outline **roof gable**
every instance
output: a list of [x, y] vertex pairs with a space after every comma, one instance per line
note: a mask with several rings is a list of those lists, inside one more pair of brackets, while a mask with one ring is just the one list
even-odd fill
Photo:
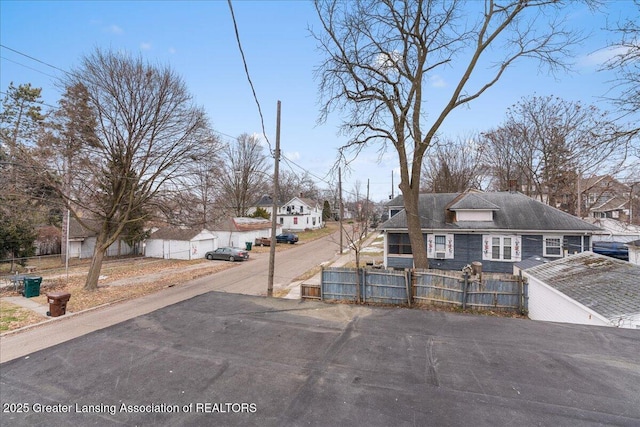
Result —
[[294, 197], [289, 201], [285, 204], [283, 206], [295, 205], [299, 205], [302, 204], [308, 207], [309, 208], [314, 208], [319, 207], [319, 206], [318, 202], [308, 198], [298, 197]]

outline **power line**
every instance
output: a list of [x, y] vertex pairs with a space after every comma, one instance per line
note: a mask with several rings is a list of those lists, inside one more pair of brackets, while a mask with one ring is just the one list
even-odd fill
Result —
[[263, 134], [268, 145], [270, 150], [275, 157], [276, 154], [273, 150], [271, 146], [270, 142], [267, 136], [264, 123], [264, 119], [261, 108], [260, 103], [257, 97], [254, 86], [249, 73], [248, 67], [240, 39], [237, 25], [231, 0], [228, 0], [228, 3], [234, 27], [235, 33], [236, 38], [247, 78], [253, 94], [254, 99], [257, 105], [258, 111], [260, 116]]
[[0, 56], [1, 59], [8, 61], [21, 66], [23, 67], [37, 72], [52, 78], [57, 79], [57, 77], [34, 68], [21, 63], [5, 57], [4, 56]]
[[47, 66], [62, 72], [66, 74], [70, 74], [69, 72], [53, 65], [43, 61], [24, 53], [14, 49], [6, 46], [0, 43], [0, 47], [4, 48], [18, 54]]

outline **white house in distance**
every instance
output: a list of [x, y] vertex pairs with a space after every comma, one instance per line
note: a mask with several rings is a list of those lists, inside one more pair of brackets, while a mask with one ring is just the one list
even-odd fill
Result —
[[528, 302], [529, 318], [535, 320], [603, 326], [610, 326], [626, 328], [640, 328], [640, 266], [624, 261], [587, 251], [522, 270], [522, 274], [528, 279]]
[[279, 223], [284, 230], [301, 231], [307, 229], [317, 229], [323, 227], [322, 216], [322, 208], [318, 203], [310, 199], [301, 197], [295, 197], [288, 202], [278, 208], [277, 218]]
[[175, 227], [165, 227], [153, 232], [146, 241], [145, 252], [146, 257], [169, 259], [175, 259], [188, 260], [204, 258], [206, 252], [214, 250], [218, 248], [218, 237], [213, 233], [206, 229], [199, 229]]
[[[283, 230], [302, 231], [306, 229], [318, 229], [324, 226], [322, 219], [322, 208], [319, 203], [311, 199], [302, 197], [296, 197], [283, 204], [279, 204], [277, 212], [277, 223]], [[263, 196], [256, 204], [255, 206], [249, 209], [249, 213], [255, 212], [256, 208], [260, 207], [271, 215], [273, 204], [272, 198], [268, 196]]]

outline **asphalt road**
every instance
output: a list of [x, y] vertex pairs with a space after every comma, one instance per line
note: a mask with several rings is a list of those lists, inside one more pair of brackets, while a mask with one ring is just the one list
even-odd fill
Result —
[[0, 365], [1, 424], [13, 426], [56, 425], [199, 426], [209, 425], [302, 426], [635, 426], [640, 425], [640, 386], [639, 331], [612, 328], [555, 324], [519, 319], [497, 318], [411, 309], [401, 309], [304, 302], [218, 292], [209, 292]]
[[[340, 245], [336, 243], [338, 234], [335, 233], [329, 236], [302, 244], [296, 244], [285, 251], [277, 252], [275, 258], [274, 287], [286, 286], [297, 277], [323, 262], [335, 259], [338, 255]], [[250, 295], [266, 295], [268, 283], [268, 269], [269, 253], [251, 253], [249, 262], [239, 263], [238, 267], [223, 271], [207, 277], [193, 281], [194, 284], [205, 285], [212, 290]]]
[[[115, 324], [208, 292], [217, 291], [250, 295], [267, 295], [269, 253], [252, 253], [249, 261], [236, 263], [232, 268], [194, 280], [180, 286], [168, 288], [143, 297], [105, 307], [99, 307], [91, 311], [60, 317], [26, 331], [0, 337], [0, 363], [2, 363]], [[274, 285], [287, 285], [295, 278], [322, 262], [334, 259], [338, 256], [337, 234], [329, 236], [293, 247], [276, 254]]]

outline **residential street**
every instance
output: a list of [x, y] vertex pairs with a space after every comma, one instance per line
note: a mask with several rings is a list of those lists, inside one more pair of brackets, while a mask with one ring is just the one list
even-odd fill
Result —
[[[323, 262], [334, 259], [339, 253], [339, 236], [337, 232], [329, 236], [302, 244], [297, 244], [285, 251], [276, 253], [274, 281], [274, 288], [289, 285], [295, 278]], [[212, 290], [250, 295], [267, 295], [269, 253], [251, 253], [249, 261], [239, 266], [216, 274], [213, 281], [209, 276], [191, 282], [195, 285], [207, 285]]]
[[[217, 291], [250, 295], [266, 295], [267, 290], [269, 253], [252, 253], [249, 261], [238, 263], [231, 268], [212, 275], [193, 280], [182, 286], [171, 287], [146, 296], [70, 316], [61, 317], [28, 330], [0, 337], [0, 364], [16, 358], [118, 323], [178, 302], [212, 291]], [[338, 233], [302, 244], [276, 254], [276, 268], [274, 278], [274, 287], [288, 285], [293, 279], [319, 264], [336, 258], [338, 251]]]

